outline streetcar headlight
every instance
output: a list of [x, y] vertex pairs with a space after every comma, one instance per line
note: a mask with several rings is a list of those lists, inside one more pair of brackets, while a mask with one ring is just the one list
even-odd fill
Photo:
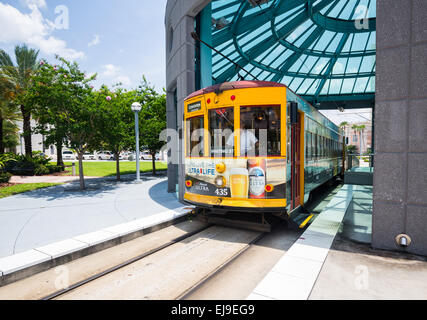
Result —
[[226, 168], [226, 167], [225, 163], [221, 162], [222, 163], [218, 163], [216, 166], [216, 171], [221, 174], [225, 172]]
[[226, 184], [226, 180], [223, 176], [219, 176], [215, 178], [215, 184], [217, 187], [221, 187], [220, 188], [225, 186]]
[[185, 183], [186, 187], [191, 188], [193, 184], [194, 183], [190, 180], [187, 180]]

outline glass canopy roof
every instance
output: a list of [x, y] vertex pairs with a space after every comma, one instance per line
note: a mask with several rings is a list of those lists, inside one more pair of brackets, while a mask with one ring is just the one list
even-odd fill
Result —
[[376, 0], [212, 0], [212, 44], [214, 48], [243, 67], [246, 71], [237, 68], [220, 54], [213, 52], [212, 63], [212, 76], [215, 83], [237, 80], [241, 78], [248, 80], [256, 79], [283, 83], [298, 94], [313, 102], [328, 100], [343, 100], [366, 100], [373, 99], [375, 90], [376, 44]]

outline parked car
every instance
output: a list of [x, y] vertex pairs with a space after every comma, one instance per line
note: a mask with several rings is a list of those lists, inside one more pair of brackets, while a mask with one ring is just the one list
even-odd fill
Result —
[[[120, 155], [123, 157], [123, 160], [129, 160], [130, 156], [131, 158], [132, 153], [130, 152], [124, 152]], [[134, 160], [134, 157], [133, 158]]]
[[[123, 154], [119, 154], [119, 160], [124, 160], [124, 158]], [[113, 154], [113, 159], [116, 160], [115, 154], [114, 156]]]
[[134, 152], [128, 152], [126, 156], [126, 159], [130, 161], [135, 161], [136, 159], [136, 153]]
[[152, 155], [150, 153], [146, 152], [141, 152], [140, 157], [141, 160], [152, 160]]
[[98, 153], [98, 159], [101, 160], [114, 160], [114, 154], [113, 156], [112, 152], [106, 151], [102, 151]]
[[96, 160], [96, 157], [94, 153], [86, 152], [85, 154], [84, 152], [83, 159], [84, 160]]
[[76, 157], [72, 151], [64, 151], [63, 150], [62, 155], [63, 160], [76, 160]]

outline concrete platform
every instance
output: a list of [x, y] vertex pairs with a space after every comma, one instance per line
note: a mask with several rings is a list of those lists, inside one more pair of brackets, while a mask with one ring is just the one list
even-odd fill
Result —
[[373, 168], [369, 167], [355, 167], [357, 168], [352, 168], [352, 169], [345, 172], [344, 177], [344, 183], [347, 184], [359, 185], [368, 186], [372, 186], [373, 184]]
[[145, 175], [141, 184], [134, 184], [134, 176], [124, 177], [123, 181], [118, 183], [112, 178], [101, 178], [87, 180], [87, 190], [81, 192], [78, 182], [71, 183], [0, 199], [0, 258], [23, 252], [55, 242], [94, 232], [111, 227], [178, 208], [183, 206], [177, 199], [175, 194], [167, 193], [167, 181], [164, 176], [154, 177]]
[[370, 244], [372, 239], [372, 217], [373, 195], [373, 186], [357, 186], [354, 192], [352, 200], [346, 212], [340, 232], [343, 238], [349, 239], [352, 241], [368, 244]]
[[274, 300], [339, 300], [348, 299], [373, 300], [396, 299], [409, 300], [427, 300], [427, 257], [419, 256], [401, 252], [386, 251], [373, 249], [370, 245], [372, 216], [372, 186], [345, 185], [343, 189], [333, 198], [314, 222], [286, 252], [266, 276], [254, 289], [247, 299], [259, 300], [263, 299]]
[[307, 300], [325, 261], [349, 205], [352, 200], [354, 190], [358, 186], [348, 185], [344, 185], [315, 220], [299, 238], [273, 268], [257, 286], [248, 297], [249, 300], [265, 299], [276, 300]]
[[53, 243], [40, 247], [35, 248], [22, 253], [6, 257], [0, 258], [0, 287], [12, 283], [57, 266], [106, 249], [139, 237], [140, 236], [173, 224], [181, 221], [191, 210], [181, 207], [148, 217], [135, 220], [131, 222], [122, 224], [106, 229]]
[[345, 238], [341, 235], [337, 235], [315, 283], [308, 299], [313, 300], [427, 300], [427, 257], [418, 256], [410, 254], [372, 249], [369, 244], [356, 243]]
[[35, 191], [0, 199], [0, 286], [74, 259], [132, 239], [160, 226], [166, 226], [190, 212], [176, 199], [175, 194], [167, 194], [167, 182], [164, 176], [154, 177], [144, 175], [141, 183], [137, 184], [133, 181], [134, 177], [125, 177], [123, 182], [117, 182], [112, 178], [92, 179], [87, 181], [87, 190], [81, 192], [77, 182]]

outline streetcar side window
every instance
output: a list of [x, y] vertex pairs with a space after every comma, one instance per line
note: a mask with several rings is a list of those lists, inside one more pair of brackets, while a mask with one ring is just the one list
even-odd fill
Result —
[[324, 158], [325, 152], [325, 147], [324, 138], [322, 135], [321, 138], [320, 142], [321, 142], [320, 146], [321, 154], [321, 158]]
[[328, 149], [327, 144], [327, 138], [325, 137], [323, 137], [324, 149], [324, 158], [327, 158], [327, 153]]
[[317, 160], [319, 156], [318, 151], [318, 135], [316, 134], [313, 135], [315, 136], [314, 143], [314, 156], [316, 160]]
[[186, 124], [186, 130], [187, 148], [186, 152], [188, 157], [200, 157], [204, 156], [204, 116], [198, 116], [187, 119]]
[[235, 155], [234, 150], [234, 108], [228, 107], [229, 108], [224, 108], [209, 110], [209, 123], [210, 145], [210, 157], [232, 157]]
[[314, 160], [316, 159], [315, 150], [315, 134], [313, 133], [311, 133], [311, 159]]

